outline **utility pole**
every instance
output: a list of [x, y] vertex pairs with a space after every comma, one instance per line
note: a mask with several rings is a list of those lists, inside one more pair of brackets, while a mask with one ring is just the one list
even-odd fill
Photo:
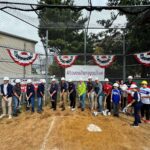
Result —
[[[45, 71], [46, 85], [46, 89], [47, 89], [49, 88], [48, 87], [48, 28], [46, 31], [46, 37], [45, 41], [46, 39], [45, 44], [44, 50], [45, 48], [45, 54], [46, 58], [45, 59]], [[46, 91], [46, 96], [47, 98], [48, 94], [47, 90]]]
[[85, 27], [84, 32], [84, 65], [86, 65], [86, 55], [87, 43], [87, 32]]
[[[23, 79], [25, 79], [26, 69], [25, 65], [24, 67], [23, 65]], [[24, 42], [24, 51], [26, 51], [26, 44]]]
[[126, 49], [125, 44], [126, 43], [125, 39], [126, 41], [125, 36], [125, 30], [123, 30], [123, 80], [125, 83], [126, 77]]

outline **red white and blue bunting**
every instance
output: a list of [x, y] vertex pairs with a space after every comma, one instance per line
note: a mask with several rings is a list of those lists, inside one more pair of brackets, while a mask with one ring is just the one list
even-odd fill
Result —
[[72, 66], [77, 58], [77, 55], [60, 55], [56, 56], [56, 54], [54, 57], [56, 61], [58, 64], [59, 65], [64, 68], [66, 68]]
[[114, 61], [115, 60], [115, 56], [113, 55], [92, 55], [93, 58], [95, 63], [100, 67], [102, 68], [106, 68], [110, 66]]
[[136, 54], [134, 54], [134, 56], [139, 63], [144, 65], [145, 66], [150, 66], [150, 51], [148, 52]]
[[34, 54], [27, 52], [23, 51], [19, 51], [12, 49], [7, 49], [9, 55], [13, 60], [13, 61], [19, 65], [24, 66], [24, 67], [29, 65], [33, 64], [33, 62], [37, 59], [38, 55], [39, 54]]

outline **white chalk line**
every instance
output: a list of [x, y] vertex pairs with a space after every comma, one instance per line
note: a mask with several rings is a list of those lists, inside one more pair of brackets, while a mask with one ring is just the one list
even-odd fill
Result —
[[51, 123], [50, 123], [48, 131], [44, 138], [42, 145], [40, 149], [41, 150], [45, 150], [46, 146], [46, 144], [48, 140], [49, 135], [51, 132], [56, 119], [56, 117], [53, 117]]

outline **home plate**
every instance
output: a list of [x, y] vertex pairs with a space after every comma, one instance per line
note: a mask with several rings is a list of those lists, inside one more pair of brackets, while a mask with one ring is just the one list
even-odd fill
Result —
[[102, 132], [102, 129], [96, 125], [93, 124], [89, 124], [87, 128], [88, 131], [91, 132]]

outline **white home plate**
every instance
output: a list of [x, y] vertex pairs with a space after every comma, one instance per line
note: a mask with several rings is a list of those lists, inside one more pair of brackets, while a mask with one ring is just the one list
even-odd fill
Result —
[[88, 131], [91, 132], [102, 132], [102, 129], [96, 125], [93, 124], [89, 124], [87, 128]]

